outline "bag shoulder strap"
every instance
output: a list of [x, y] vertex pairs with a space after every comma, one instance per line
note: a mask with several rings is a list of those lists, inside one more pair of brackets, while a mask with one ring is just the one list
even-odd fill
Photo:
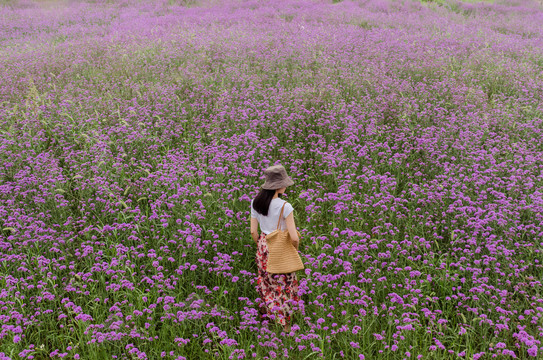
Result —
[[285, 202], [282, 207], [281, 210], [278, 221], [277, 228], [278, 230], [279, 228], [280, 220], [281, 220], [285, 204], [287, 203]]

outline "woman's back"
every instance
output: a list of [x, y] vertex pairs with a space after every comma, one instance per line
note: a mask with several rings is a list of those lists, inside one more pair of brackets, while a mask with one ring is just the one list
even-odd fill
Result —
[[[271, 233], [277, 229], [277, 225], [282, 206], [285, 204], [283, 212], [283, 219], [286, 219], [289, 214], [293, 211], [292, 205], [284, 200], [277, 197], [272, 199], [270, 203], [267, 217], [257, 212], [253, 207], [253, 199], [251, 202], [251, 217], [257, 218], [261, 231], [267, 234]], [[281, 221], [279, 227], [280, 230], [287, 230], [285, 221]]]

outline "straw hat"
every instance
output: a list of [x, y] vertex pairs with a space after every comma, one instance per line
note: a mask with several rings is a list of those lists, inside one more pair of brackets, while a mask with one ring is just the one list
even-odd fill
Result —
[[286, 169], [281, 165], [275, 165], [267, 168], [264, 172], [266, 179], [265, 183], [262, 185], [262, 189], [270, 190], [274, 190], [293, 185], [294, 183], [291, 177], [287, 176]]

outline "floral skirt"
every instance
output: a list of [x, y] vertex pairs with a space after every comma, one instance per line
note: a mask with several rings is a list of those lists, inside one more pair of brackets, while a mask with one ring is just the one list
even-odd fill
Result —
[[281, 274], [271, 274], [266, 271], [268, 259], [268, 248], [266, 240], [266, 234], [262, 233], [258, 240], [257, 247], [256, 260], [258, 268], [258, 276], [256, 290], [265, 306], [268, 317], [274, 316], [275, 320], [283, 326], [290, 322], [291, 315], [293, 311], [293, 307], [300, 300], [298, 294], [298, 282], [296, 272]]

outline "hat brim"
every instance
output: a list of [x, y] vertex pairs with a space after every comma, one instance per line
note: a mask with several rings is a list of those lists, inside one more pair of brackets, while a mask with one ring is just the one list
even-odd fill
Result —
[[294, 182], [290, 176], [288, 176], [284, 181], [278, 184], [275, 184], [266, 182], [260, 186], [262, 187], [260, 188], [267, 190], [275, 190], [294, 185]]

